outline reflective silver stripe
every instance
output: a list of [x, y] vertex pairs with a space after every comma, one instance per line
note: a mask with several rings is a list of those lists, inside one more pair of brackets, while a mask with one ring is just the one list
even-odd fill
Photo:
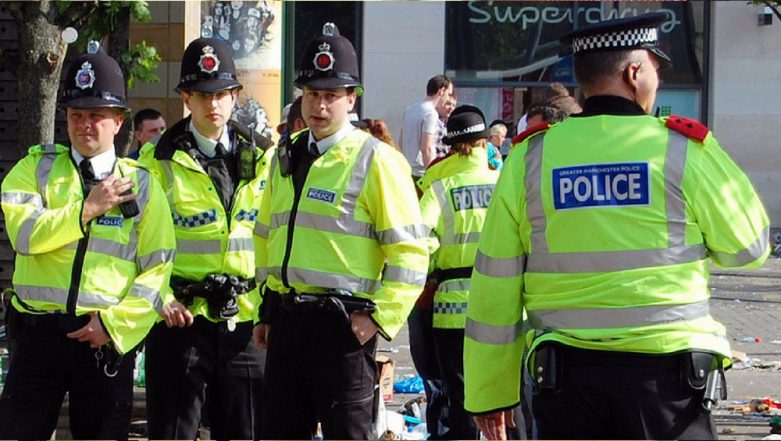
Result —
[[256, 272], [255, 276], [257, 282], [261, 282], [265, 281], [268, 277], [268, 272], [267, 268], [263, 267], [256, 267]]
[[[143, 215], [149, 199], [149, 181], [150, 177], [148, 172], [142, 169], [138, 169], [136, 173], [138, 181], [138, 187], [136, 197], [135, 199], [139, 209], [139, 213]], [[136, 222], [140, 222], [142, 216], [136, 216]]]
[[685, 164], [688, 139], [674, 132], [669, 137], [665, 163], [665, 184], [668, 248], [590, 252], [572, 252], [550, 253], [545, 235], [547, 224], [543, 208], [540, 189], [544, 134], [532, 138], [526, 156], [526, 174], [524, 183], [526, 190], [527, 213], [531, 227], [531, 237], [532, 251], [528, 257], [527, 271], [543, 273], [564, 273], [607, 272], [688, 263], [706, 258], [706, 252], [703, 244], [685, 246], [685, 202], [682, 195], [681, 184]]
[[134, 262], [136, 258], [136, 243], [135, 234], [131, 234], [130, 242], [126, 245], [109, 239], [93, 237], [90, 237], [88, 242], [87, 251], [91, 252], [104, 254], [124, 260]]
[[302, 227], [311, 228], [317, 230], [368, 238], [375, 238], [373, 225], [367, 223], [354, 220], [348, 217], [342, 216], [337, 218], [311, 213], [299, 211], [296, 215], [295, 227]]
[[6, 192], [1, 195], [2, 203], [12, 205], [17, 205], [32, 204], [38, 207], [43, 207], [43, 202], [40, 195], [35, 193], [15, 192]]
[[290, 211], [284, 211], [286, 212], [276, 213], [271, 215], [270, 222], [270, 229], [274, 229], [279, 228], [283, 226], [287, 226], [289, 222], [290, 216]]
[[137, 284], [134, 284], [131, 288], [127, 295], [135, 297], [144, 299], [150, 302], [158, 313], [162, 312], [162, 302], [159, 291], [155, 289], [145, 286]]
[[448, 280], [439, 284], [437, 288], [437, 292], [445, 292], [466, 291], [470, 291], [471, 287], [471, 279], [458, 279]]
[[585, 309], [581, 308], [527, 311], [530, 324], [536, 329], [587, 329], [624, 328], [656, 325], [674, 322], [692, 320], [709, 316], [708, 300], [699, 302], [677, 305], [656, 305], [621, 308], [599, 308]]
[[174, 198], [173, 186], [174, 186], [173, 182], [174, 180], [172, 168], [170, 160], [159, 160], [158, 162], [163, 169], [165, 182], [161, 182], [162, 187], [168, 201], [169, 207], [174, 207], [175, 203]]
[[229, 252], [250, 251], [254, 251], [254, 243], [252, 238], [229, 238], [228, 242], [227, 251]]
[[688, 138], [676, 131], [670, 130], [664, 168], [665, 190], [665, 201], [667, 218], [668, 242], [670, 248], [685, 247], [685, 232], [686, 224], [685, 203], [681, 186], [687, 153]]
[[184, 254], [221, 254], [221, 244], [220, 240], [193, 240], [177, 239], [177, 253]]
[[423, 287], [427, 277], [426, 273], [406, 268], [395, 266], [386, 266], [383, 275], [383, 280], [390, 281], [399, 282]]
[[465, 329], [465, 336], [477, 342], [486, 344], [501, 345], [513, 344], [522, 334], [522, 321], [519, 321], [512, 325], [500, 326], [479, 322], [467, 317]]
[[527, 214], [531, 229], [531, 237], [532, 253], [547, 253], [549, 249], [545, 235], [547, 224], [543, 208], [542, 199], [540, 188], [541, 182], [541, 173], [544, 133], [531, 138], [525, 157], [526, 170], [524, 179], [524, 183], [526, 190]]
[[461, 245], [469, 243], [479, 243], [480, 236], [480, 232], [471, 232], [463, 234], [461, 233], [452, 236], [449, 241], [447, 240], [441, 239], [440, 242], [443, 245]]
[[479, 249], [476, 255], [475, 266], [475, 270], [484, 275], [491, 277], [514, 277], [522, 275], [525, 271], [526, 259], [523, 255], [517, 257], [505, 258], [493, 258], [486, 255]]
[[757, 240], [746, 248], [734, 254], [720, 252], [710, 251], [710, 253], [713, 259], [720, 264], [729, 267], [742, 266], [750, 263], [762, 256], [769, 246], [769, 228], [765, 228], [760, 235]]
[[375, 148], [380, 142], [378, 139], [370, 136], [364, 142], [358, 154], [349, 180], [345, 189], [339, 209], [343, 216], [354, 216], [357, 200], [363, 189], [369, 169], [373, 159]]
[[704, 259], [706, 255], [706, 250], [702, 244], [671, 248], [601, 252], [559, 253], [538, 254], [532, 253], [527, 264], [527, 271], [545, 273], [570, 273], [605, 272], [644, 268], [686, 263]]
[[266, 239], [268, 238], [269, 230], [270, 230], [269, 226], [259, 223], [261, 222], [256, 222], [255, 225], [254, 229], [254, 233], [255, 235], [263, 238]]
[[44, 212], [43, 208], [37, 208], [30, 216], [29, 218], [22, 223], [16, 241], [16, 252], [22, 255], [30, 255], [30, 243], [32, 231], [37, 221]]
[[446, 190], [441, 180], [437, 180], [431, 184], [431, 188], [437, 200], [440, 207], [440, 213], [443, 224], [443, 231], [439, 242], [442, 244], [455, 242], [455, 216], [453, 211], [450, 206]]
[[416, 224], [393, 228], [377, 232], [376, 235], [377, 240], [382, 244], [391, 244], [408, 241], [423, 239], [428, 235], [428, 228], [421, 224]]
[[[345, 289], [354, 292], [373, 293], [379, 289], [381, 285], [381, 281], [361, 278], [356, 276], [340, 274], [328, 273], [300, 268], [288, 268], [288, 278], [289, 282], [297, 282], [322, 288]], [[280, 275], [280, 268], [276, 267], [269, 270], [276, 275]]]
[[158, 250], [146, 255], [138, 257], [137, 260], [138, 265], [141, 272], [145, 271], [158, 265], [164, 263], [168, 263], [173, 261], [175, 256], [175, 250], [171, 249], [164, 249], [162, 250]]
[[38, 189], [43, 201], [44, 206], [46, 206], [48, 182], [53, 163], [57, 157], [57, 155], [43, 155], [40, 160], [36, 168], [36, 181]]
[[66, 304], [68, 296], [68, 290], [59, 288], [39, 286], [25, 285], [14, 284], [14, 289], [17, 295], [24, 301], [44, 301], [61, 304]]
[[112, 306], [120, 303], [120, 299], [112, 296], [100, 294], [83, 292], [79, 292], [77, 304], [80, 306], [91, 307], [99, 307]]
[[57, 149], [55, 144], [51, 143], [47, 144], [45, 144], [41, 145], [41, 152], [47, 154], [57, 153]]

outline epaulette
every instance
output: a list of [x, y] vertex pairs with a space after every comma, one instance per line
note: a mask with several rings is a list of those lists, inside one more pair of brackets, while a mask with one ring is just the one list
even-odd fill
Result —
[[67, 152], [68, 148], [64, 146], [57, 144], [39, 144], [34, 146], [33, 146], [28, 149], [28, 154], [57, 154]]
[[698, 121], [685, 117], [674, 115], [667, 118], [665, 125], [670, 129], [674, 130], [688, 137], [688, 138], [703, 142], [709, 133], [709, 129]]
[[528, 128], [519, 134], [512, 138], [512, 145], [519, 143], [533, 135], [537, 133], [548, 129], [551, 125], [547, 122], [544, 122]]

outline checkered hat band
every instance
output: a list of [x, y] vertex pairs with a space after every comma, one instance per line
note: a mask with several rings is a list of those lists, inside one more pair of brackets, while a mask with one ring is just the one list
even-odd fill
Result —
[[638, 48], [651, 44], [655, 45], [658, 44], [658, 33], [656, 28], [637, 28], [601, 34], [593, 35], [575, 38], [572, 42], [573, 52], [575, 53], [602, 49], [625, 48]]

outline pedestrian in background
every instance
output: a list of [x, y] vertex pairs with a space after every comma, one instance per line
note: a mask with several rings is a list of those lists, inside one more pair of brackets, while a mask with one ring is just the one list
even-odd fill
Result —
[[166, 128], [166, 123], [162, 114], [154, 109], [146, 108], [136, 112], [133, 121], [133, 133], [136, 143], [136, 147], [133, 151], [129, 152], [127, 156], [133, 159], [138, 159], [140, 151], [143, 145], [160, 135]]
[[[486, 438], [502, 439], [505, 425], [514, 425], [508, 409], [518, 404], [522, 353], [529, 343], [525, 365], [534, 380], [533, 411], [541, 439], [717, 439], [710, 409], [725, 396], [724, 370], [732, 364], [726, 329], [709, 314], [709, 265], [745, 268], [761, 267], [768, 255], [768, 217], [749, 179], [721, 148], [709, 130], [696, 121], [680, 117], [660, 118], [650, 116], [659, 83], [659, 71], [671, 62], [659, 47], [657, 27], [669, 17], [664, 13], [653, 13], [584, 26], [561, 39], [574, 50], [574, 70], [586, 99], [581, 113], [517, 140], [493, 194], [476, 259], [468, 307], [464, 355], [467, 411], [473, 412]], [[521, 333], [524, 309], [533, 330]]]

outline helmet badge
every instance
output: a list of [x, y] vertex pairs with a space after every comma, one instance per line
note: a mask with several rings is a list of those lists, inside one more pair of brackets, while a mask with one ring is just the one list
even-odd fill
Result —
[[85, 61], [77, 72], [75, 78], [75, 83], [77, 87], [83, 90], [90, 88], [93, 86], [95, 79], [95, 73], [90, 62]]
[[319, 51], [315, 55], [313, 61], [315, 69], [322, 71], [327, 71], [332, 70], [335, 61], [333, 55], [333, 54], [330, 50], [330, 44], [324, 42], [318, 46]]
[[201, 55], [198, 62], [198, 66], [202, 72], [207, 73], [211, 73], [217, 71], [219, 67], [220, 61], [214, 53], [214, 48], [208, 45], [203, 47], [203, 55]]

